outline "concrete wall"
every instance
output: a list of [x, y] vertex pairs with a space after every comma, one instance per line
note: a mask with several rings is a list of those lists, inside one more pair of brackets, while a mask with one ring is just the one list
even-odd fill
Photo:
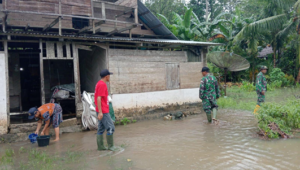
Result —
[[0, 93], [0, 135], [2, 134], [6, 134], [8, 129], [8, 113], [7, 96], [8, 90], [7, 85], [7, 69], [8, 71], [7, 64], [7, 58], [3, 52], [1, 52], [0, 55]]
[[93, 51], [79, 50], [79, 59], [81, 88], [81, 92], [85, 91], [94, 93], [96, 83], [101, 79], [100, 76], [100, 71], [103, 69], [107, 68], [106, 63], [106, 50], [99, 47], [95, 47], [94, 46]]
[[109, 68], [114, 74], [111, 78], [111, 93], [115, 94], [134, 93], [152, 92], [157, 91], [163, 91], [171, 88], [166, 87], [168, 79], [166, 78], [168, 74], [174, 74], [173, 72], [169, 72], [166, 65], [170, 63], [177, 63], [179, 71], [179, 89], [198, 88], [202, 77], [201, 70], [203, 66], [203, 62], [188, 62], [187, 55], [186, 51], [161, 51], [131, 50], [109, 49]]
[[141, 93], [119, 94], [114, 94], [113, 97], [113, 105], [115, 110], [132, 108], [151, 107], [163, 107], [167, 105], [177, 104], [192, 103], [200, 102], [199, 95], [199, 88], [195, 88], [191, 89], [185, 89], [171, 90], [165, 91], [151, 92]]

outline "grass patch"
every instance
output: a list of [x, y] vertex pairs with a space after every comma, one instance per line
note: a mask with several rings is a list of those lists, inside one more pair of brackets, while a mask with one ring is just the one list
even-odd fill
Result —
[[[0, 162], [0, 169], [14, 169], [29, 170], [27, 169], [34, 170], [41, 170], [64, 169], [74, 169], [73, 165], [75, 165], [74, 163], [80, 161], [84, 161], [84, 153], [80, 152], [76, 152], [68, 151], [60, 156], [58, 154], [52, 155], [44, 151], [41, 151], [37, 149], [32, 149], [30, 150], [23, 147], [21, 147], [18, 154], [15, 154], [13, 149], [6, 149], [5, 154], [1, 157]], [[75, 169], [80, 169], [80, 165], [76, 165]]]

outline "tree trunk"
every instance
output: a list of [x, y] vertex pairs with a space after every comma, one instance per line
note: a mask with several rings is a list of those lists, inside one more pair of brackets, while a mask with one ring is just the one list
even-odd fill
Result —
[[208, 7], [209, 5], [208, 0], [206, 0], [206, 20], [208, 23]]
[[273, 54], [274, 61], [272, 62], [274, 62], [273, 65], [274, 63], [274, 68], [276, 68], [276, 47], [273, 46], [274, 53]]
[[297, 80], [296, 80], [299, 84], [300, 82], [300, 69], [299, 67], [298, 77], [297, 75]]

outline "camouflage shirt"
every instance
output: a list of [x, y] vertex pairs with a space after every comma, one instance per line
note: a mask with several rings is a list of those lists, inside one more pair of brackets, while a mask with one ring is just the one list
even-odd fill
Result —
[[261, 72], [257, 75], [256, 82], [256, 91], [260, 93], [264, 91], [267, 91], [267, 81], [263, 73]]
[[215, 100], [220, 97], [220, 91], [219, 89], [217, 80], [213, 75], [207, 74], [206, 76], [202, 78], [200, 86], [199, 94], [199, 98], [203, 100], [204, 99]]

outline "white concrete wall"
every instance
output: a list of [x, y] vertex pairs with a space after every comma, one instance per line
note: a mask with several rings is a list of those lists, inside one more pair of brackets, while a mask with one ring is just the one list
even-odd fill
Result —
[[6, 74], [8, 70], [6, 63], [6, 57], [4, 53], [2, 51], [0, 54], [0, 92], [0, 135], [2, 134], [6, 134], [8, 129], [8, 118], [7, 97], [7, 78]]
[[164, 91], [150, 92], [140, 93], [118, 94], [114, 94], [113, 97], [113, 105], [115, 110], [121, 109], [124, 108], [126, 109], [131, 108], [135, 108], [151, 106], [164, 106], [168, 104], [177, 104], [175, 103], [181, 104], [189, 102], [192, 103], [201, 101], [199, 98], [199, 88], [194, 88], [192, 89], [186, 89], [172, 90]]

